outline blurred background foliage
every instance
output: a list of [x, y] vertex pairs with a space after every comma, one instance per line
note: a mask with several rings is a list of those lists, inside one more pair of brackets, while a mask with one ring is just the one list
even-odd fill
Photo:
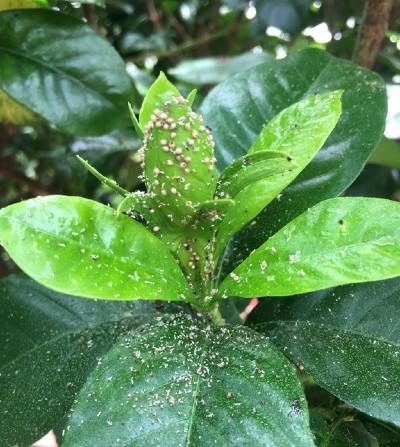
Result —
[[[364, 2], [357, 0], [334, 0], [320, 1], [298, 0], [191, 0], [187, 1], [167, 0], [89, 0], [83, 3], [72, 1], [50, 1], [47, 5], [45, 0], [20, 1], [0, 0], [0, 10], [19, 8], [49, 8], [81, 20], [106, 39], [117, 51], [125, 63], [132, 86], [129, 98], [137, 112], [149, 86], [161, 70], [168, 74], [186, 95], [193, 87], [198, 89], [195, 107], [199, 106], [206, 93], [216, 84], [240, 71], [273, 58], [284, 58], [288, 53], [311, 46], [322, 48], [337, 56], [350, 59], [354, 47]], [[28, 107], [11, 99], [3, 89], [0, 76], [0, 206], [41, 194], [67, 194], [80, 195], [107, 202], [113, 201], [112, 193], [87, 174], [74, 157], [79, 153], [104, 173], [131, 190], [141, 187], [138, 177], [140, 169], [134, 154], [140, 144], [134, 132], [127, 124], [127, 120], [122, 119], [104, 132], [96, 130], [96, 135], [81, 136], [81, 132], [60, 131], [58, 126], [32, 112]], [[374, 67], [388, 83], [389, 107], [385, 138], [356, 183], [349, 189], [349, 194], [399, 198], [400, 139], [400, 5], [395, 2], [388, 32]], [[2, 252], [0, 275], [8, 274], [14, 268]]]

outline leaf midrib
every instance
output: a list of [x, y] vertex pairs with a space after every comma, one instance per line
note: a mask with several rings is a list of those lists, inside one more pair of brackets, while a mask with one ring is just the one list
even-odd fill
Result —
[[[196, 373], [198, 379], [194, 391], [192, 395], [193, 401], [192, 406], [190, 412], [188, 423], [187, 434], [185, 441], [185, 447], [191, 447], [191, 439], [193, 426], [196, 414], [197, 406], [198, 406], [197, 397], [199, 393], [200, 389], [200, 383], [202, 379], [201, 378], [200, 374]], [[207, 354], [208, 343], [207, 342], [207, 338], [204, 339], [205, 343], [204, 347], [203, 352], [200, 358], [200, 364], [204, 364], [204, 360]]]

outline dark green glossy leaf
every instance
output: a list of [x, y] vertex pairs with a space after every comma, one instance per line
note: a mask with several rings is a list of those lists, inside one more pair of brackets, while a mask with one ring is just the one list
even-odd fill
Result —
[[396, 428], [389, 424], [382, 423], [381, 421], [369, 420], [362, 421], [364, 425], [368, 430], [378, 441], [380, 447], [397, 447], [400, 443], [400, 429]]
[[313, 291], [338, 285], [385, 279], [400, 275], [400, 203], [383, 199], [361, 198], [341, 198], [325, 200], [292, 221], [272, 237], [254, 252], [227, 277], [220, 286], [220, 293], [245, 297], [262, 296], [284, 296]]
[[396, 170], [386, 167], [368, 163], [364, 168], [361, 174], [345, 193], [346, 196], [357, 197], [357, 196], [366, 197], [384, 198], [397, 200], [400, 189], [400, 178]]
[[43, 117], [61, 130], [74, 135], [97, 135], [107, 133], [128, 123], [128, 115], [127, 102], [130, 98], [131, 85], [122, 60], [113, 48], [101, 37], [81, 21], [70, 16], [49, 10], [22, 10], [0, 12], [0, 88], [13, 98]]
[[238, 56], [231, 57], [209, 58], [203, 58], [183, 61], [173, 68], [169, 69], [168, 73], [181, 81], [188, 82], [195, 85], [217, 84], [223, 81], [239, 72], [273, 59], [272, 56], [265, 53], [258, 54], [254, 53], [245, 53]]
[[284, 300], [278, 299], [260, 299], [259, 304], [247, 321], [251, 324], [280, 320], [301, 320], [324, 324], [345, 330], [349, 330], [372, 335], [400, 345], [400, 329], [396, 326], [400, 318], [400, 278], [394, 278], [389, 280], [348, 285], [319, 291], [314, 293], [285, 298]]
[[400, 386], [400, 364], [399, 360], [400, 345], [386, 341], [376, 336], [309, 321], [279, 321], [258, 327], [267, 331], [272, 338], [291, 359], [304, 366], [305, 370], [313, 376], [317, 382], [329, 391], [360, 410], [375, 417], [400, 426], [400, 398], [397, 391]]
[[338, 124], [319, 153], [293, 184], [286, 189], [279, 201], [275, 201], [262, 212], [254, 225], [249, 226], [238, 236], [233, 252], [237, 262], [277, 230], [303, 211], [321, 200], [340, 194], [356, 177], [379, 141], [385, 124], [386, 104], [386, 95], [384, 83], [377, 75], [346, 61], [332, 57], [328, 53], [315, 49], [310, 49], [295, 53], [282, 60], [272, 61], [245, 71], [217, 86], [204, 101], [202, 108], [207, 123], [212, 129], [216, 144], [216, 155], [221, 170], [237, 158], [245, 154], [266, 123], [282, 110], [300, 100], [313, 94], [342, 89], [344, 93], [342, 99], [342, 114]]
[[317, 16], [312, 10], [311, 6], [312, 0], [255, 0], [254, 4], [257, 10], [257, 14], [254, 19], [252, 25], [253, 32], [257, 32], [263, 34], [268, 26], [273, 26], [291, 34], [297, 34], [307, 26], [311, 25]]
[[190, 300], [192, 296], [187, 283], [178, 265], [165, 245], [138, 223], [124, 215], [117, 216], [113, 209], [93, 201], [78, 197], [56, 196], [47, 196], [18, 203], [0, 210], [0, 241], [12, 258], [26, 273], [39, 282], [53, 289], [61, 292], [93, 298], [126, 300], [131, 299]]
[[1, 445], [7, 447], [15, 445], [25, 446], [37, 440], [57, 424], [71, 406], [77, 392], [85, 381], [88, 374], [119, 334], [123, 331], [141, 324], [157, 313], [154, 303], [146, 302], [96, 302], [75, 298], [50, 291], [22, 275], [15, 275], [0, 281], [0, 337], [2, 345], [0, 356], [0, 405], [1, 409], [0, 428]]
[[206, 446], [214, 444], [236, 446], [313, 446], [312, 438], [308, 425], [308, 414], [302, 390], [293, 368], [267, 339], [246, 328], [234, 327], [213, 328], [202, 323], [179, 316], [174, 318], [154, 320], [138, 332], [133, 331], [125, 336], [110, 350], [100, 366], [95, 369], [78, 397], [68, 424], [63, 446], [71, 447], [96, 444], [105, 447], [117, 446]]
[[[260, 326], [265, 328], [270, 327], [277, 338], [276, 340], [295, 361], [304, 365], [305, 369], [313, 375], [315, 380], [341, 399], [370, 415], [400, 425], [400, 401], [398, 393], [393, 391], [399, 387], [399, 373], [400, 331], [398, 323], [400, 316], [400, 281], [398, 277], [390, 280], [372, 283], [354, 284], [303, 296], [291, 297], [284, 300], [262, 300], [251, 316], [250, 323], [270, 322]], [[279, 322], [275, 331], [274, 320]]]

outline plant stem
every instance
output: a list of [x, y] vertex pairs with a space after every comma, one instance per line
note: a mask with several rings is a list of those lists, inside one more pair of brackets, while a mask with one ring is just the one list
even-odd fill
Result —
[[353, 53], [353, 61], [366, 68], [372, 68], [374, 64], [387, 30], [389, 21], [392, 4], [392, 0], [368, 0], [365, 5], [362, 19], [358, 34], [357, 41]]
[[210, 310], [208, 314], [212, 322], [217, 326], [221, 326], [225, 325], [225, 321], [220, 312], [218, 303], [217, 302], [211, 310]]

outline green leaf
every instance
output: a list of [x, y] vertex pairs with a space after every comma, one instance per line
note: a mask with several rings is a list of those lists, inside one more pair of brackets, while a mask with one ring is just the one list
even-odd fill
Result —
[[216, 195], [222, 197], [232, 197], [236, 204], [228, 211], [218, 228], [218, 237], [214, 252], [217, 260], [232, 235], [234, 234], [259, 213], [272, 199], [278, 195], [281, 191], [299, 171], [298, 166], [292, 157], [282, 152], [270, 151], [261, 151], [241, 157], [224, 170], [218, 181]]
[[[342, 91], [335, 91], [309, 97], [283, 110], [266, 125], [250, 148], [247, 155], [238, 159], [223, 171], [220, 181], [223, 191], [234, 197], [237, 204], [230, 212], [220, 226], [216, 252], [218, 257], [229, 240], [229, 238], [255, 217], [288, 185], [294, 180], [309, 163], [317, 152], [321, 148], [338, 121], [341, 113], [341, 101]], [[236, 180], [226, 187], [226, 178], [236, 176]], [[249, 164], [252, 169], [240, 169], [243, 163]]]
[[383, 137], [383, 138], [379, 145], [367, 162], [387, 167], [400, 169], [400, 144], [393, 140]]
[[138, 332], [133, 331], [122, 338], [107, 354], [100, 365], [93, 372], [81, 392], [73, 409], [62, 446], [71, 447], [86, 445], [111, 445], [160, 446], [206, 446], [216, 444], [234, 446], [313, 446], [312, 438], [308, 425], [308, 413], [301, 386], [291, 365], [267, 339], [248, 329], [237, 327], [213, 327], [185, 317], [174, 317], [154, 320]]
[[220, 293], [245, 297], [262, 296], [285, 296], [317, 290], [343, 284], [371, 281], [390, 278], [400, 274], [400, 203], [383, 199], [361, 198], [336, 198], [322, 202], [292, 221], [256, 250], [225, 279], [220, 288]]
[[151, 116], [155, 109], [162, 109], [167, 101], [170, 101], [172, 97], [176, 96], [180, 96], [180, 93], [176, 87], [168, 80], [163, 72], [161, 72], [157, 79], [154, 82], [149, 89], [144, 99], [140, 110], [139, 117], [139, 121], [140, 127], [144, 130], [147, 124], [150, 120]]
[[21, 125], [37, 121], [38, 117], [31, 111], [8, 96], [5, 92], [0, 90], [0, 121], [17, 125]]
[[147, 193], [141, 191], [137, 191], [128, 195], [119, 203], [117, 210], [117, 215], [124, 213], [145, 225], [149, 230], [154, 231], [154, 233], [162, 239], [166, 235], [167, 231], [160, 232], [160, 228], [167, 230], [171, 230], [171, 225], [169, 221], [158, 209], [158, 204], [154, 197]]
[[190, 60], [186, 60], [180, 63], [176, 66], [168, 70], [168, 73], [181, 81], [188, 82], [195, 85], [217, 84], [223, 81], [239, 72], [273, 59], [271, 55], [264, 53], [259, 54], [253, 53], [245, 53], [238, 56], [231, 57], [207, 58], [202, 58]]
[[378, 441], [380, 447], [397, 447], [400, 443], [400, 430], [393, 427], [392, 425], [383, 423], [378, 421], [371, 420], [367, 420], [363, 422], [365, 426], [368, 430]]
[[396, 344], [400, 344], [400, 330], [397, 326], [397, 322], [400, 318], [400, 278], [393, 278], [388, 280], [347, 285], [283, 299], [269, 299], [261, 300], [251, 315], [248, 321], [251, 325], [278, 320], [299, 320], [310, 321], [340, 328], [373, 335]]
[[21, 445], [29, 445], [44, 435], [62, 419], [71, 406], [77, 393], [91, 370], [120, 334], [128, 329], [142, 324], [158, 313], [153, 302], [96, 302], [75, 298], [50, 291], [22, 275], [14, 275], [0, 281], [0, 336], [2, 347], [0, 354], [0, 403], [1, 407], [0, 430], [0, 437], [2, 446]]
[[289, 154], [282, 152], [266, 150], [246, 155], [238, 159], [223, 171], [219, 178], [216, 192], [216, 196], [225, 197], [235, 197], [244, 189], [251, 184], [264, 179], [269, 176], [282, 174], [297, 167], [296, 163]]
[[[0, 28], [2, 32], [0, 36], [0, 87], [11, 97], [43, 117], [62, 131], [75, 135], [97, 135], [107, 133], [128, 123], [128, 116], [126, 105], [131, 93], [131, 85], [122, 60], [113, 48], [106, 41], [80, 20], [51, 10], [21, 10], [0, 12]], [[32, 27], [37, 31], [33, 34]]]
[[311, 159], [318, 149], [322, 147], [339, 120], [342, 109], [340, 100], [343, 94], [343, 90], [335, 90], [337, 91], [328, 92], [307, 97], [283, 110], [266, 125], [248, 150], [249, 154], [267, 150], [271, 150], [287, 152], [297, 160], [304, 168], [311, 160]]
[[400, 426], [400, 397], [396, 390], [400, 385], [399, 364], [398, 357], [400, 350], [400, 328], [398, 324], [400, 317], [400, 278], [396, 278], [385, 281], [349, 285], [306, 295], [287, 298], [283, 300], [260, 300], [259, 304], [250, 317], [250, 324], [258, 323], [257, 328], [274, 336], [276, 341], [293, 360], [303, 365], [307, 372], [311, 373], [316, 381], [336, 396], [369, 415], [386, 420]]
[[280, 199], [273, 202], [259, 215], [254, 224], [248, 226], [236, 238], [232, 252], [237, 254], [230, 264], [237, 263], [272, 234], [302, 212], [322, 200], [342, 193], [355, 179], [380, 139], [385, 125], [386, 107], [386, 97], [385, 84], [379, 76], [348, 61], [335, 58], [323, 51], [314, 48], [288, 55], [284, 60], [270, 61], [241, 73], [219, 85], [205, 99], [202, 108], [206, 123], [211, 127], [216, 144], [216, 156], [221, 170], [235, 159], [245, 154], [260, 133], [264, 125], [285, 108], [309, 96], [339, 89], [344, 91], [342, 99], [342, 114], [337, 126], [317, 155], [292, 185], [287, 188]]
[[231, 199], [217, 199], [213, 200], [207, 201], [201, 203], [198, 207], [196, 211], [196, 218], [210, 218], [211, 215], [215, 213], [222, 217], [225, 213], [235, 205], [235, 202]]
[[197, 94], [197, 89], [192, 89], [187, 97], [187, 100], [190, 107], [192, 107], [192, 106]]
[[47, 196], [8, 206], [0, 211], [0, 241], [15, 262], [31, 277], [46, 286], [61, 292], [93, 298], [125, 300], [136, 299], [181, 300], [191, 300], [191, 293], [180, 269], [165, 245], [138, 223], [124, 215], [117, 216], [113, 209], [93, 201], [78, 197], [56, 196]]
[[400, 426], [400, 400], [398, 392], [400, 385], [400, 362], [398, 361], [400, 345], [387, 342], [375, 336], [348, 330], [343, 330], [328, 325], [320, 324], [309, 321], [284, 321], [271, 324], [264, 328], [276, 343], [282, 348], [286, 355], [298, 363], [303, 365], [306, 371], [313, 376], [318, 383], [333, 394], [364, 412]]

